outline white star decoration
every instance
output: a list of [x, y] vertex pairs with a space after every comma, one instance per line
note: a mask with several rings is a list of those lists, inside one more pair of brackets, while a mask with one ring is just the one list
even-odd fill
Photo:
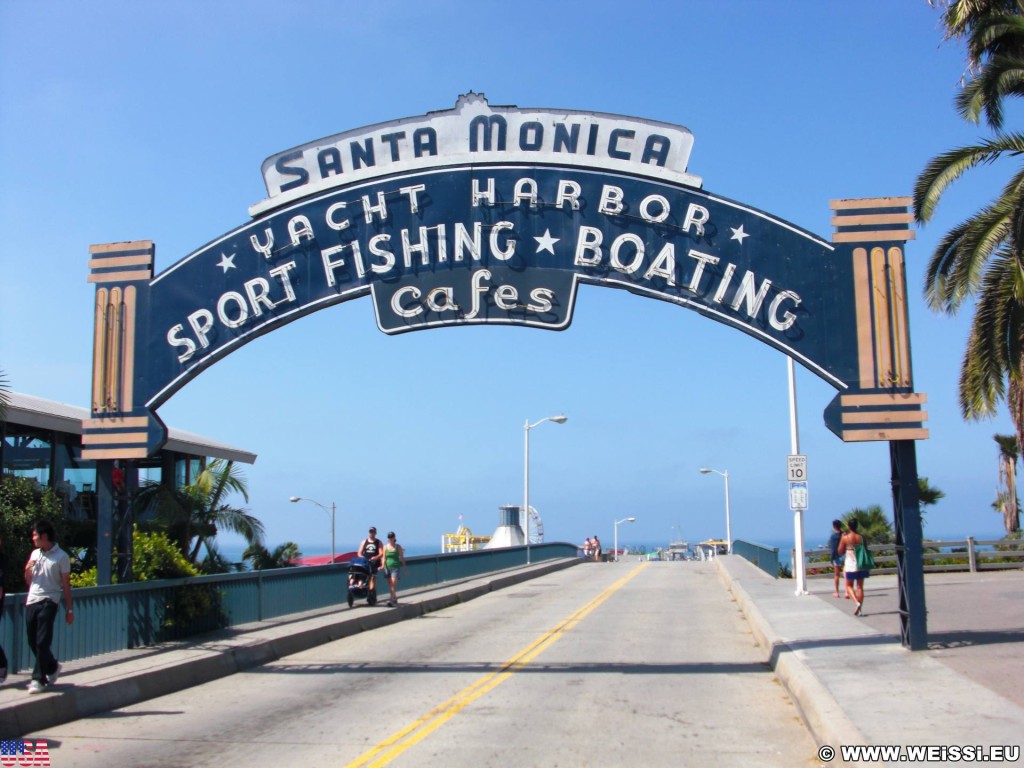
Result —
[[738, 228], [730, 228], [733, 234], [730, 240], [737, 240], [742, 246], [742, 243], [745, 238], [750, 236], [749, 234], [744, 232], [742, 223]]
[[229, 269], [237, 268], [233, 261], [236, 254], [229, 256], [225, 255], [222, 251], [221, 256], [221, 261], [217, 264], [222, 270], [225, 275]]
[[538, 253], [545, 251], [549, 252], [551, 255], [555, 255], [554, 248], [554, 244], [560, 241], [560, 238], [553, 238], [550, 233], [550, 229], [545, 229], [544, 235], [541, 237], [534, 237], [538, 244], [536, 251]]

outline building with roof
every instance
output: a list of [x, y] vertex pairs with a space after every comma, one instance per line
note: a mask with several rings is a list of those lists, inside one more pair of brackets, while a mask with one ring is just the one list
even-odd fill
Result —
[[[19, 393], [9, 393], [6, 421], [0, 423], [0, 463], [3, 473], [32, 478], [40, 485], [51, 488], [62, 500], [67, 518], [74, 520], [97, 520], [97, 549], [102, 554], [113, 543], [121, 554], [130, 549], [133, 515], [130, 502], [132, 492], [144, 481], [159, 482], [176, 488], [188, 484], [213, 459], [253, 464], [257, 457], [254, 453], [186, 431], [169, 427], [166, 445], [152, 457], [114, 462], [112, 498], [106, 499], [102, 491], [98, 462], [81, 458], [84, 423], [93, 416], [87, 409]], [[100, 559], [100, 583], [108, 583], [111, 566]], [[113, 508], [109, 518], [110, 530], [106, 530], [104, 506]]]

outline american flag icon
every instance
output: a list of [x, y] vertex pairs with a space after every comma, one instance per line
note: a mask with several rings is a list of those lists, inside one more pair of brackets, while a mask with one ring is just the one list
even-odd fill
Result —
[[49, 757], [48, 742], [44, 739], [20, 739], [16, 740], [0, 740], [0, 768], [7, 768], [17, 766], [39, 766], [43, 768], [47, 768], [51, 765]]

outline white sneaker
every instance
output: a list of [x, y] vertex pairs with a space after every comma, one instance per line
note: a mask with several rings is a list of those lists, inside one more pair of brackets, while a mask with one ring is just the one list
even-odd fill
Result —
[[45, 690], [45, 686], [38, 681], [32, 680], [28, 686], [28, 694], [33, 695], [43, 693]]
[[62, 671], [62, 664], [58, 663], [55, 671], [47, 676], [48, 684], [51, 685], [55, 684], [58, 678]]

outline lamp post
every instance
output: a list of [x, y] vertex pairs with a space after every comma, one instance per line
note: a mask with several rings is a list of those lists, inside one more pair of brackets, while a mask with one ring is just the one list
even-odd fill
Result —
[[618, 552], [619, 552], [618, 545], [618, 525], [625, 522], [634, 523], [636, 519], [635, 517], [628, 517], [614, 522], [614, 559], [617, 563], [619, 559]]
[[289, 502], [296, 503], [303, 500], [314, 504], [329, 513], [331, 521], [331, 564], [335, 563], [335, 516], [336, 506], [333, 501], [329, 509], [324, 505], [312, 499], [294, 496], [290, 496]]
[[724, 477], [725, 487], [725, 503], [727, 535], [727, 551], [731, 555], [732, 547], [731, 527], [730, 506], [729, 481], [729, 477], [728, 470], [724, 472], [709, 468], [700, 468], [699, 472], [703, 474], [714, 473]]
[[529, 431], [543, 423], [548, 421], [563, 425], [567, 420], [567, 416], [561, 415], [560, 416], [546, 417], [532, 424], [526, 419], [524, 426], [524, 497], [523, 510], [525, 521], [524, 529], [526, 542], [526, 564], [530, 565], [530, 540], [529, 531], [530, 525], [529, 508]]

